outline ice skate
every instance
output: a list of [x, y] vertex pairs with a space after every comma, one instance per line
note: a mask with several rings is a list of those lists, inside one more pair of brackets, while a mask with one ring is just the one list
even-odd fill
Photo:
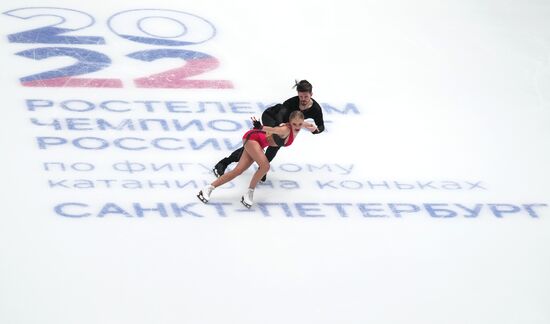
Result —
[[247, 208], [251, 208], [251, 207], [253, 204], [253, 197], [254, 189], [250, 188], [249, 188], [246, 194], [242, 196], [241, 201], [242, 204]]
[[200, 200], [204, 203], [208, 203], [211, 193], [215, 188], [215, 187], [211, 185], [207, 185], [201, 190], [197, 196], [199, 200]]

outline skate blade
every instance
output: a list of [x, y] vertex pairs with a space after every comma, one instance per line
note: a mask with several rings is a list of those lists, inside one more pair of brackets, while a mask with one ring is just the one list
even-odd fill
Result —
[[252, 205], [249, 204], [244, 201], [244, 196], [242, 196], [241, 201], [241, 202], [246, 208], [250, 209]]
[[202, 201], [202, 202], [206, 204], [207, 202], [208, 204], [208, 200], [203, 196], [203, 194], [201, 190], [197, 196], [198, 199]]

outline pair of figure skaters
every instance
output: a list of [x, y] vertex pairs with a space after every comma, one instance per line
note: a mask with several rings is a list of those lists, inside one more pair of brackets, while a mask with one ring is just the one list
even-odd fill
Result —
[[[295, 84], [298, 95], [287, 100], [282, 104], [278, 104], [265, 110], [262, 114], [261, 122], [252, 117], [253, 129], [247, 131], [243, 136], [243, 146], [218, 162], [213, 169], [214, 173], [218, 178], [210, 184], [204, 187], [197, 196], [202, 202], [207, 203], [214, 189], [232, 180], [241, 174], [251, 166], [253, 162], [257, 162], [258, 168], [250, 182], [248, 190], [241, 198], [241, 202], [249, 209], [253, 204], [253, 193], [258, 182], [266, 180], [266, 175], [270, 167], [270, 163], [281, 147], [291, 145], [302, 128], [306, 128], [314, 134], [319, 134], [325, 130], [321, 107], [312, 97], [312, 85], [304, 79]], [[235, 168], [225, 173], [226, 168], [233, 162], [238, 162]], [[304, 120], [308, 118], [313, 118], [315, 125]], [[267, 147], [266, 152], [262, 151]]]

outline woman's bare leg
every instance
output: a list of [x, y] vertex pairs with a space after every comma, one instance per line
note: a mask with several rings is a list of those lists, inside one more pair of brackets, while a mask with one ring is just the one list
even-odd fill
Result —
[[[244, 150], [238, 162], [238, 163], [234, 169], [224, 174], [211, 183], [215, 188], [226, 183], [232, 180], [236, 177], [243, 173], [244, 171], [248, 169], [253, 162], [253, 160], [248, 153]], [[250, 142], [255, 143], [258, 147], [261, 151], [261, 149], [258, 143], [254, 141], [248, 141], [247, 144]]]
[[249, 141], [244, 145], [244, 149], [243, 156], [245, 151], [249, 157], [258, 164], [258, 170], [254, 174], [249, 184], [249, 188], [254, 189], [260, 180], [268, 171], [270, 167], [269, 161], [265, 155], [263, 150], [257, 142], [253, 141]]

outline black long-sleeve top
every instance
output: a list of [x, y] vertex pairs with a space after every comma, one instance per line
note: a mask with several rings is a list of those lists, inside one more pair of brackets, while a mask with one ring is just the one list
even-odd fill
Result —
[[[287, 100], [281, 105], [279, 104], [272, 107], [267, 108], [264, 112], [264, 114], [267, 114], [273, 118], [280, 121], [281, 123], [285, 123], [289, 121], [289, 117], [292, 111], [300, 110], [299, 105], [300, 101], [298, 95]], [[322, 110], [319, 104], [312, 98], [313, 103], [311, 107], [302, 111], [305, 118], [312, 118], [317, 126], [318, 130], [314, 131], [313, 134], [317, 134], [322, 132], [325, 130], [323, 118]]]

